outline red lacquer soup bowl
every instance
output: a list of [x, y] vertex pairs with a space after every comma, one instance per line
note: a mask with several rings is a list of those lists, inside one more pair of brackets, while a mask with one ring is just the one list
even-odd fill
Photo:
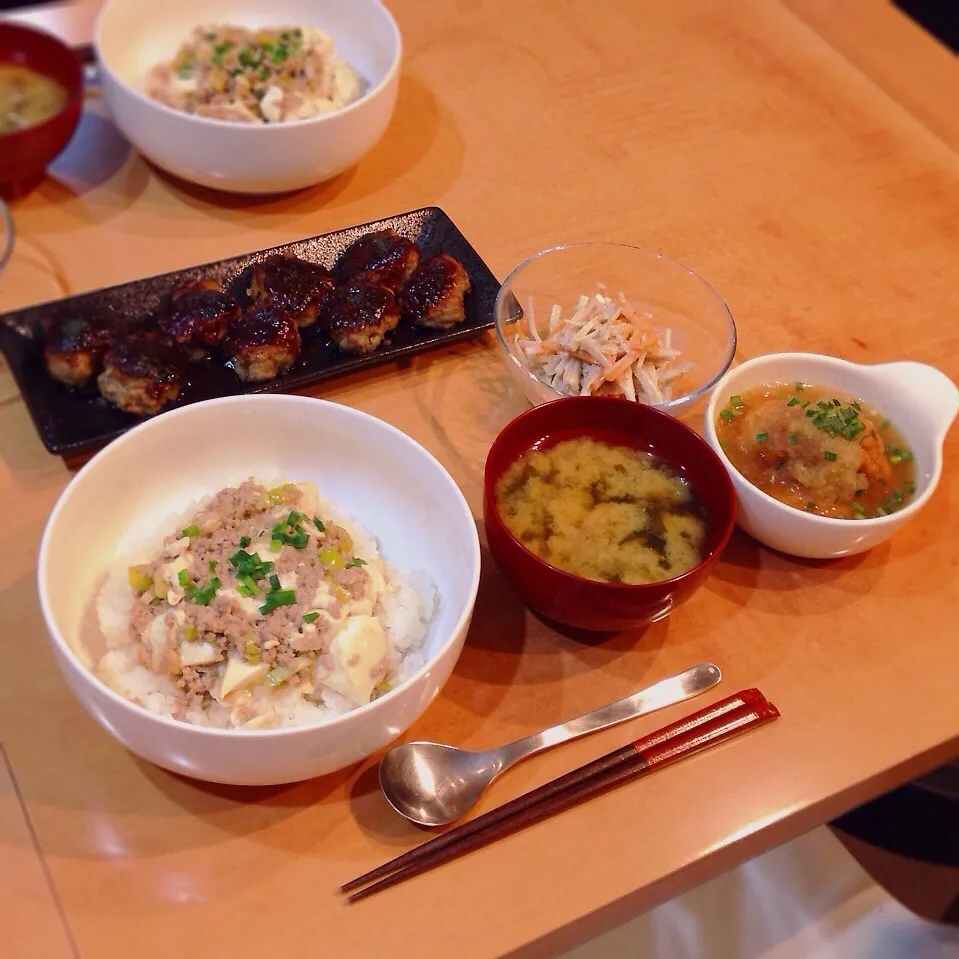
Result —
[[[729, 476], [718, 457], [703, 439], [679, 421], [656, 409], [616, 397], [573, 397], [551, 402], [523, 413], [506, 426], [493, 443], [486, 461], [484, 480], [484, 520], [489, 548], [500, 569], [528, 606], [550, 620], [573, 627], [599, 631], [611, 631], [640, 626], [662, 619], [687, 600], [708, 577], [731, 533], [735, 519], [735, 495]], [[652, 453], [670, 466], [689, 483], [705, 509], [707, 526], [703, 561], [680, 576], [653, 583], [635, 585], [594, 581], [560, 570], [533, 553], [508, 530], [495, 507], [495, 486], [505, 470], [524, 453], [578, 437], [587, 437]]]
[[29, 181], [41, 175], [46, 166], [64, 149], [77, 127], [83, 102], [84, 90], [82, 68], [76, 53], [59, 39], [42, 31], [12, 23], [0, 23], [0, 63], [24, 66], [55, 80], [67, 91], [66, 103], [59, 111], [42, 122], [9, 133], [0, 133], [0, 185]]

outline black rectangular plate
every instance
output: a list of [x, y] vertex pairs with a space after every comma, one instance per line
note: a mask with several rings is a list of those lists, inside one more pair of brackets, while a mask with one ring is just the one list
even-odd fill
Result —
[[345, 247], [363, 234], [388, 227], [415, 242], [425, 257], [445, 252], [459, 260], [467, 270], [473, 287], [465, 300], [466, 321], [450, 331], [427, 330], [403, 322], [373, 354], [353, 355], [341, 352], [315, 327], [304, 329], [300, 355], [291, 369], [270, 382], [245, 384], [219, 359], [213, 358], [197, 381], [189, 383], [170, 409], [219, 396], [271, 392], [291, 392], [315, 382], [392, 361], [472, 336], [493, 325], [493, 307], [499, 283], [477, 253], [441, 208], [427, 207], [272, 248], [54, 301], [0, 315], [0, 345], [44, 445], [53, 454], [74, 456], [100, 447], [143, 420], [109, 405], [92, 386], [83, 390], [69, 389], [47, 375], [42, 356], [42, 331], [46, 323], [64, 309], [111, 308], [132, 318], [151, 314], [171, 288], [201, 277], [214, 277], [246, 304], [245, 279], [249, 266], [273, 253], [289, 254], [330, 268]]

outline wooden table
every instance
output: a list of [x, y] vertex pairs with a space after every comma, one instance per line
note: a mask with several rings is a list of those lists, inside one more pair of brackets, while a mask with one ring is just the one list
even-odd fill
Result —
[[[495, 744], [591, 708], [697, 661], [714, 660], [725, 670], [724, 693], [756, 684], [782, 708], [783, 720], [734, 744], [593, 802], [370, 901], [348, 909], [334, 894], [335, 885], [418, 841], [422, 835], [389, 811], [376, 789], [373, 763], [320, 780], [270, 791], [211, 787], [173, 777], [128, 755], [71, 699], [48, 649], [34, 588], [36, 553], [45, 519], [70, 474], [41, 448], [18, 398], [0, 405], [0, 638], [8, 666], [0, 674], [0, 733], [43, 855], [35, 855], [11, 785], [2, 788], [4, 841], [24, 866], [0, 871], [0, 905], [47, 927], [60, 906], [83, 957], [201, 955], [414, 955], [434, 957], [552, 954], [959, 753], [956, 520], [959, 513], [959, 430], [948, 439], [944, 480], [929, 507], [892, 542], [866, 555], [831, 563], [795, 562], [736, 535], [710, 582], [676, 616], [647, 630], [591, 641], [554, 632], [524, 610], [487, 557], [473, 629], [456, 671], [441, 696], [409, 734], [479, 747]], [[932, 362], [959, 379], [956, 264], [959, 253], [959, 160], [950, 146], [776, 0], [617, 3], [475, 0], [440, 5], [394, 0], [407, 51], [396, 118], [382, 142], [354, 170], [310, 191], [269, 200], [222, 197], [173, 182], [128, 152], [94, 104], [73, 146], [39, 188], [14, 206], [21, 242], [0, 287], [0, 309], [242, 252], [429, 203], [442, 204], [500, 277], [525, 254], [556, 241], [606, 237], [664, 250], [712, 280], [739, 322], [741, 357], [795, 347], [869, 361], [909, 358]], [[489, 339], [325, 386], [318, 394], [377, 414], [409, 433], [444, 461], [479, 514], [481, 465], [494, 434], [522, 408]], [[679, 709], [540, 757], [510, 773], [484, 800], [485, 809], [683, 712]], [[35, 939], [34, 955], [70, 955], [66, 938]]]

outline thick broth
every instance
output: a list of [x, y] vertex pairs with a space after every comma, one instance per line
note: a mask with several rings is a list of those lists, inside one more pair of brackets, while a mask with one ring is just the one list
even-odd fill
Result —
[[850, 396], [828, 388], [801, 383], [775, 383], [757, 387], [729, 397], [716, 422], [717, 435], [728, 458], [749, 482], [787, 505], [825, 516], [844, 519], [860, 519], [887, 515], [907, 505], [915, 491], [915, 472], [912, 454], [901, 435], [883, 414]]
[[8, 133], [43, 122], [59, 112], [67, 102], [67, 91], [56, 81], [27, 67], [8, 63], [0, 63], [0, 133]]
[[497, 483], [495, 491], [496, 507], [507, 528], [531, 551], [558, 568], [593, 580], [631, 584], [655, 582], [682, 574], [702, 561], [706, 526], [703, 508], [686, 482], [660, 460], [650, 454], [588, 438], [578, 438], [526, 453], [510, 466]]

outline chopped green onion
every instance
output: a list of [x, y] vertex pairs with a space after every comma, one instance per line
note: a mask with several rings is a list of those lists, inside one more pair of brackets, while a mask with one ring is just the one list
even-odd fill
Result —
[[836, 461], [839, 455], [835, 452], [830, 450], [824, 450], [823, 454], [825, 459], [831, 461]]
[[255, 582], [249, 574], [241, 574], [237, 576], [237, 591], [241, 596], [251, 597], [257, 595], [259, 590]]
[[303, 615], [304, 622], [308, 624], [314, 622], [319, 616], [319, 612], [310, 612]]
[[889, 515], [889, 511], [882, 507], [880, 507], [875, 510], [874, 517], [879, 517]]
[[786, 405], [790, 407], [793, 406], [800, 405], [801, 401], [799, 400], [798, 396], [792, 396]]
[[277, 538], [275, 538], [270, 540], [269, 547], [271, 552], [280, 552], [284, 544], [283, 541]]
[[249, 546], [251, 542], [251, 538], [248, 536], [241, 536], [239, 543], [240, 548], [245, 550]]
[[251, 554], [243, 550], [239, 550], [228, 558], [230, 564], [236, 568], [238, 575], [249, 575], [254, 582], [263, 579], [273, 568], [273, 563], [269, 561], [261, 561], [258, 554]]
[[182, 537], [195, 537], [200, 535], [200, 531], [199, 527], [195, 524], [191, 524], [182, 530]]
[[904, 485], [905, 492], [909, 494], [914, 494], [916, 490], [915, 484], [908, 483]]
[[211, 559], [208, 563], [208, 570], [213, 573], [216, 569], [216, 561]]
[[274, 574], [269, 577], [269, 582], [272, 590], [279, 590], [281, 587], [280, 581], [277, 575]]
[[884, 418], [880, 425], [880, 429], [886, 429], [891, 425], [891, 421], [887, 418]]
[[325, 532], [325, 526], [321, 520], [315, 516], [313, 518], [313, 522], [318, 531], [322, 533]]
[[891, 463], [894, 465], [902, 462], [902, 457], [899, 453], [889, 455], [890, 464]]
[[842, 406], [840, 399], [834, 398], [832, 402], [833, 406], [838, 408]]
[[768, 432], [760, 432], [756, 434], [756, 442], [760, 443], [764, 442], [768, 440]]
[[737, 409], [743, 408], [744, 403], [740, 395], [732, 395], [729, 400], [729, 405]]
[[853, 511], [860, 516], [864, 516], [866, 511], [864, 506], [860, 502], [853, 501], [851, 504]]
[[358, 557], [353, 557], [350, 562], [346, 564], [345, 568], [349, 569], [350, 568], [359, 567], [367, 565], [366, 561]]
[[264, 614], [268, 614], [278, 607], [292, 605], [296, 604], [296, 592], [292, 589], [287, 590], [279, 589], [274, 589], [266, 595], [264, 605], [259, 608], [260, 613]]
[[211, 603], [221, 583], [217, 577], [213, 577], [208, 586], [201, 589], [195, 586], [189, 586], [185, 588], [185, 596], [200, 605], [207, 606]]
[[798, 438], [797, 434], [789, 434], [788, 438], [790, 443], [794, 445], [798, 442]]
[[723, 409], [719, 414], [722, 419], [727, 421], [731, 420], [735, 417], [735, 413], [731, 410], [727, 409]]
[[191, 575], [187, 569], [180, 569], [177, 574], [177, 579], [180, 586], [188, 586], [192, 581]]

